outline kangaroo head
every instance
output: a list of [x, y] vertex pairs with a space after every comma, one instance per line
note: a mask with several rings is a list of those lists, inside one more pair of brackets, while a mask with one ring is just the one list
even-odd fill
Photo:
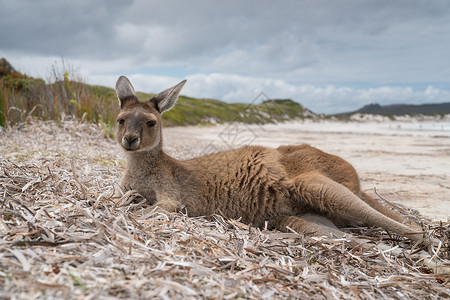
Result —
[[115, 88], [120, 104], [120, 111], [117, 118], [117, 123], [116, 136], [121, 146], [128, 151], [151, 150], [161, 144], [161, 114], [165, 111], [171, 109], [174, 105], [182, 88], [187, 80], [181, 82], [175, 86], [164, 91], [153, 97], [149, 100], [144, 102], [140, 102], [130, 81], [122, 75], [117, 81]]

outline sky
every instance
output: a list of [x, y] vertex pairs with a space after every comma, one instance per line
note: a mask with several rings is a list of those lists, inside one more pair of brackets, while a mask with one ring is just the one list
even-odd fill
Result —
[[20, 72], [48, 79], [52, 66], [61, 65], [61, 61], [71, 66], [75, 75], [88, 83], [113, 87], [119, 75], [128, 76], [138, 91], [156, 93], [172, 86], [184, 79], [189, 80], [181, 93], [186, 96], [217, 99], [229, 102], [252, 102], [262, 92], [270, 98], [291, 98], [315, 112], [328, 114], [351, 111], [371, 103], [388, 104], [405, 103], [412, 104], [450, 102], [450, 1], [428, 0], [375, 0], [346, 1], [342, 0], [227, 1], [175, 0], [157, 1], [147, 0], [71, 0], [0, 0], [0, 57], [4, 57]]

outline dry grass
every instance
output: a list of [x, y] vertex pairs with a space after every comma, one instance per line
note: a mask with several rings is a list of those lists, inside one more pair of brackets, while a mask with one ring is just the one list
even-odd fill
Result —
[[96, 86], [87, 85], [77, 69], [61, 60], [60, 64], [56, 63], [52, 66], [47, 79], [48, 85], [43, 79], [30, 77], [15, 71], [10, 73], [0, 72], [0, 126], [6, 127], [25, 122], [30, 118], [38, 118], [42, 120], [55, 120], [59, 122], [66, 115], [75, 116], [79, 119], [102, 124], [107, 130], [107, 134], [112, 134], [118, 111], [117, 101], [112, 89]]
[[[0, 298], [32, 299], [37, 298], [72, 298], [76, 299], [115, 298], [182, 298], [186, 299], [209, 298], [288, 298], [367, 299], [382, 298], [405, 299], [440, 299], [450, 297], [450, 275], [434, 273], [433, 268], [424, 267], [420, 260], [403, 255], [393, 256], [390, 251], [379, 251], [380, 240], [394, 248], [412, 249], [415, 245], [376, 229], [359, 229], [358, 233], [374, 242], [362, 246], [350, 241], [319, 238], [306, 238], [295, 233], [288, 234], [249, 227], [235, 220], [228, 220], [218, 216], [199, 218], [189, 218], [181, 214], [169, 214], [156, 211], [146, 218], [138, 216], [143, 206], [138, 195], [127, 194], [118, 199], [112, 196], [117, 193], [117, 181], [124, 165], [115, 142], [104, 138], [102, 130], [96, 125], [66, 120], [59, 126], [52, 122], [38, 122], [0, 132]], [[443, 243], [438, 256], [449, 259], [449, 223], [435, 224], [416, 214], [414, 219], [425, 223], [427, 228]]]

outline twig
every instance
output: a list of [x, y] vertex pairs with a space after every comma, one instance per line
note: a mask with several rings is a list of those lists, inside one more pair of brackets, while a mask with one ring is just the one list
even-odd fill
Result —
[[72, 171], [74, 178], [74, 179], [78, 184], [80, 187], [85, 198], [86, 199], [88, 198], [87, 195], [86, 189], [85, 188], [78, 179], [75, 169], [74, 163], [74, 159], [72, 157], [71, 162]]
[[406, 215], [408, 215], [408, 212], [404, 209], [399, 206], [396, 205], [390, 201], [380, 195], [377, 190], [375, 186], [374, 188], [374, 191], [377, 196], [388, 204], [392, 206], [394, 208], [398, 210], [402, 213]]

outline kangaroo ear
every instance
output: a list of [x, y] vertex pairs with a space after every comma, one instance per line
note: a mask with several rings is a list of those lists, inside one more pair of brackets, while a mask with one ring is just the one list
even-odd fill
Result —
[[115, 87], [116, 93], [118, 97], [120, 103], [120, 107], [123, 108], [126, 104], [138, 102], [138, 99], [135, 93], [135, 91], [131, 83], [128, 79], [128, 78], [124, 76], [120, 76], [116, 83]]
[[156, 104], [157, 109], [158, 109], [161, 114], [165, 111], [166, 111], [172, 108], [175, 104], [180, 92], [182, 88], [186, 82], [186, 80], [184, 80], [179, 83], [173, 87], [166, 90], [160, 93], [149, 100], [150, 101]]

